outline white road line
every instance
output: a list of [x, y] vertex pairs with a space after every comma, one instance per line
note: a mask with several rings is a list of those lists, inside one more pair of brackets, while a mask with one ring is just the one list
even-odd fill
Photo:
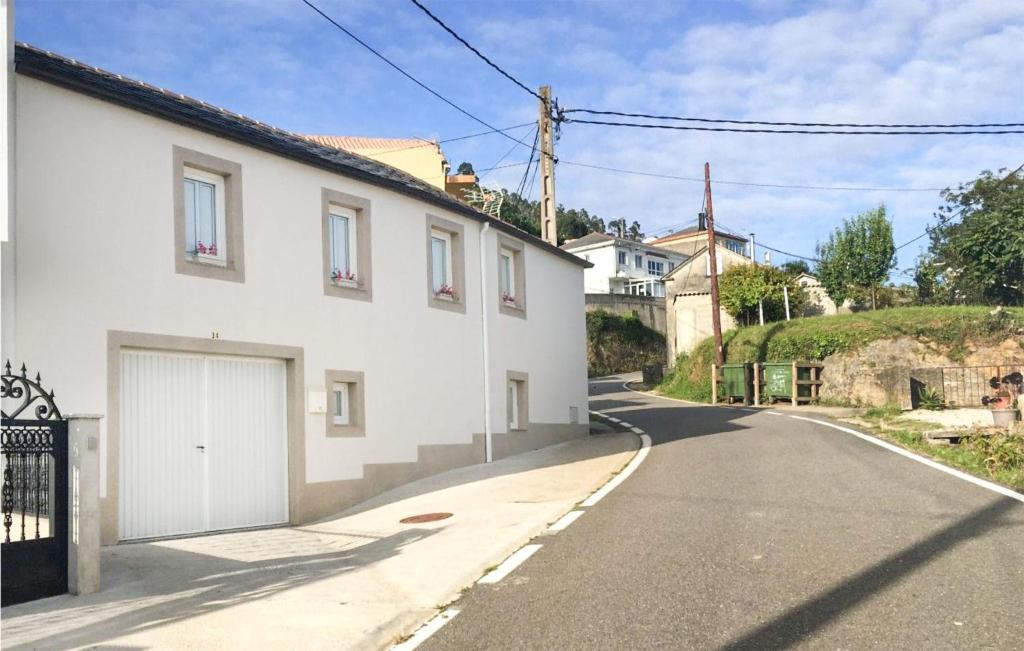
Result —
[[771, 411], [764, 411], [763, 413], [775, 416], [784, 416], [785, 414], [779, 412]]
[[588, 507], [595, 505], [604, 497], [613, 490], [634, 472], [644, 460], [649, 452], [651, 445], [651, 438], [646, 434], [641, 434], [641, 448], [626, 467], [622, 471], [580, 504], [581, 506]]
[[584, 514], [584, 511], [574, 510], [567, 513], [549, 527], [547, 531], [553, 533], [561, 531], [565, 529], [577, 519]]
[[790, 415], [790, 418], [814, 423], [835, 429], [855, 436], [868, 442], [963, 480], [1024, 503], [1024, 495], [1005, 487], [973, 476], [904, 449], [896, 445], [869, 435], [844, 427], [820, 420], [805, 417]]
[[633, 426], [632, 428], [631, 426], [631, 431], [638, 434], [644, 434], [643, 430], [637, 427]]
[[499, 582], [540, 549], [543, 546], [539, 544], [530, 544], [521, 548], [510, 556], [495, 569], [478, 580], [477, 583], [488, 584], [493, 584]]
[[414, 650], [453, 618], [459, 614], [460, 610], [455, 608], [448, 608], [438, 614], [427, 622], [421, 627], [409, 638], [403, 642], [392, 647], [391, 651], [409, 651]]
[[630, 423], [625, 421], [620, 421], [619, 424], [624, 427], [629, 428], [633, 427], [634, 426]]
[[608, 420], [615, 423], [621, 423], [621, 420], [617, 418], [609, 416], [606, 416], [607, 420]]

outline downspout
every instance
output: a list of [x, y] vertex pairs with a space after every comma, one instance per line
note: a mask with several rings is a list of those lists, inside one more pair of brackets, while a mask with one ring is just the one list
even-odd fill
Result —
[[484, 429], [485, 461], [489, 463], [493, 461], [492, 426], [491, 421], [491, 393], [488, 316], [489, 312], [488, 292], [486, 266], [486, 254], [485, 237], [491, 226], [490, 222], [484, 222], [479, 235], [481, 294], [480, 300], [483, 355], [484, 419]]

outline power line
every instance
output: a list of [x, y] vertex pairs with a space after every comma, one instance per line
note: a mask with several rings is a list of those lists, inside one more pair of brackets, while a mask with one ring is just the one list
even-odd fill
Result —
[[418, 0], [409, 0], [443, 29], [478, 57], [499, 73], [528, 93], [540, 100], [543, 101], [540, 95], [492, 61], [431, 12]]
[[[928, 235], [936, 229], [956, 218], [962, 216], [969, 206], [963, 206], [957, 213], [949, 215], [944, 218], [940, 219], [938, 224], [931, 228], [926, 228], [924, 232], [912, 239], [896, 247], [896, 251], [904, 248]], [[1015, 177], [1017, 173], [1024, 169], [1024, 162], [1020, 166], [1001, 179], [991, 190], [995, 190], [1002, 186], [1007, 181], [1011, 178]]]
[[688, 126], [661, 124], [647, 124], [597, 120], [575, 119], [566, 117], [563, 122], [572, 123], [635, 128], [712, 132], [779, 134], [834, 135], [988, 135], [1017, 134], [1024, 133], [1024, 130], [990, 130], [984, 131], [978, 130], [956, 131], [885, 131], [871, 130], [865, 131], [831, 130], [783, 129], [747, 129], [723, 127], [710, 127]]
[[946, 129], [959, 128], [986, 128], [1009, 127], [1024, 127], [1024, 123], [976, 123], [954, 124], [880, 124], [846, 123], [783, 122], [748, 120], [714, 119], [708, 118], [672, 116], [585, 109], [566, 109], [563, 113], [585, 113], [595, 115], [604, 115], [650, 119], [706, 123], [778, 126], [860, 128], [942, 128]]
[[[743, 186], [788, 189], [851, 191], [908, 192], [940, 192], [945, 188], [912, 188], [878, 187], [830, 186], [794, 185], [747, 182], [712, 179], [713, 183], [719, 184]], [[634, 175], [692, 182], [704, 184], [704, 179], [651, 172], [625, 169], [582, 163], [560, 159], [560, 163], [568, 165]]]
[[495, 132], [513, 141], [518, 142], [508, 134], [471, 113], [431, 88], [410, 74], [330, 17], [309, 0], [300, 0], [305, 4], [338, 29], [407, 78], [434, 96], [466, 116]]
[[[517, 148], [517, 144], [521, 144], [526, 145], [521, 141], [524, 139], [520, 139], [520, 140], [501, 156], [491, 168], [488, 168], [488, 170], [492, 170], [499, 169], [500, 164]], [[532, 160], [532, 153], [531, 158]]]
[[470, 139], [499, 132], [504, 132], [513, 131], [523, 127], [535, 125], [535, 121], [520, 124], [491, 131], [485, 131], [467, 135], [439, 140], [436, 141], [422, 138], [413, 138], [420, 141], [416, 144], [390, 149], [373, 152], [375, 156], [388, 154], [396, 152], [404, 151], [434, 144], [442, 144]]
[[533, 145], [531, 150], [531, 154], [522, 178], [516, 189], [516, 193], [520, 196], [525, 192], [527, 182], [533, 162], [539, 140], [539, 125], [535, 135]]

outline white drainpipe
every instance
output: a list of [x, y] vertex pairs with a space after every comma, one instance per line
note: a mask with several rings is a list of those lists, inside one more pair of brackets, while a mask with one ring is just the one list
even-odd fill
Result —
[[485, 237], [490, 228], [490, 222], [485, 222], [481, 228], [479, 238], [481, 293], [481, 318], [483, 358], [484, 412], [485, 455], [485, 460], [488, 464], [493, 461], [491, 413], [491, 395], [488, 316], [489, 312], [488, 292], [486, 266], [486, 254]]

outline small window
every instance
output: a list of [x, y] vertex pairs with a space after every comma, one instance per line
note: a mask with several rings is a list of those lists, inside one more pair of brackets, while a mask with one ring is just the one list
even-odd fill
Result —
[[224, 265], [227, 251], [224, 196], [225, 192], [224, 177], [192, 168], [184, 167], [183, 180], [185, 220], [185, 253], [196, 261]]
[[351, 209], [332, 205], [330, 209], [330, 247], [331, 263], [330, 276], [333, 282], [340, 285], [356, 286], [357, 282], [356, 271], [357, 267], [356, 229], [357, 225], [356, 212]]
[[623, 266], [627, 266], [627, 252], [620, 250], [617, 253], [618, 265]]
[[350, 383], [336, 383], [333, 387], [333, 398], [334, 402], [333, 421], [335, 425], [346, 426], [351, 425], [350, 402]]
[[667, 268], [670, 273], [675, 267], [675, 263], [671, 262], [668, 262], [667, 264]]
[[634, 265], [636, 269], [641, 269], [643, 266], [643, 258], [642, 254], [636, 254], [634, 258]]
[[662, 262], [648, 259], [648, 274], [660, 276], [664, 275], [664, 265]]
[[452, 276], [451, 253], [451, 238], [450, 234], [434, 230], [431, 235], [432, 271], [432, 286], [435, 297], [452, 301], [455, 297]]
[[502, 301], [507, 304], [516, 304], [516, 289], [515, 266], [514, 261], [515, 257], [515, 253], [508, 249], [502, 248], [500, 256], [500, 277], [499, 281]]
[[519, 392], [518, 381], [513, 380], [508, 382], [507, 393], [507, 401], [508, 425], [509, 429], [514, 430], [520, 429], [519, 416]]

